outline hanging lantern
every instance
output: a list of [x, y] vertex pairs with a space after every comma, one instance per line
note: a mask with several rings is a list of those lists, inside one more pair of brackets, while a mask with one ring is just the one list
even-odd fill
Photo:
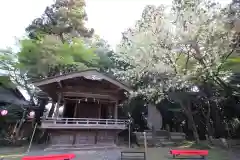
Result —
[[29, 114], [29, 118], [34, 118], [35, 116], [35, 112], [33, 111], [32, 110]]
[[6, 110], [1, 110], [1, 114], [2, 116], [6, 116], [8, 113], [8, 111]]

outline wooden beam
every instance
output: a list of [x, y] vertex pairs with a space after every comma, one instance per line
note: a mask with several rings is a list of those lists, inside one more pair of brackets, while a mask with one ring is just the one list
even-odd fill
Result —
[[73, 79], [70, 79], [63, 81], [66, 85], [66, 87], [76, 87], [80, 86], [87, 87], [89, 86], [93, 88], [98, 87], [100, 86], [101, 88], [108, 89], [116, 90], [116, 89], [120, 87], [113, 85], [115, 84], [112, 84], [107, 81], [90, 81], [87, 79], [82, 78], [84, 77], [77, 77]]
[[[64, 100], [69, 101], [76, 101], [76, 100], [81, 102], [85, 100], [84, 99], [87, 97], [75, 97], [77, 96], [73, 97], [66, 96], [62, 98], [64, 98]], [[110, 104], [115, 103], [115, 100], [105, 99], [100, 99], [98, 98], [99, 99], [96, 98], [94, 99], [98, 99], [96, 100], [101, 103], [104, 104]]]
[[97, 94], [108, 94], [117, 96], [118, 94], [118, 90], [110, 89], [106, 89], [101, 87], [93, 86], [88, 86], [90, 87], [84, 86], [67, 86], [62, 88], [61, 88], [56, 91], [59, 92], [89, 92]]
[[118, 100], [118, 97], [112, 96], [114, 95], [100, 94], [88, 93], [80, 92], [82, 93], [74, 92], [62, 92], [63, 96], [76, 97], [81, 97], [92, 98], [101, 99], [105, 99], [114, 100], [114, 101]]

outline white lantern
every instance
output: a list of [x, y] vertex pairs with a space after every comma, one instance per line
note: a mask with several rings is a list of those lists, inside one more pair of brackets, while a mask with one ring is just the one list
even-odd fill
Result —
[[29, 114], [29, 118], [34, 118], [35, 114], [34, 110], [33, 112], [32, 110]]
[[2, 110], [1, 113], [2, 116], [6, 116], [8, 113], [8, 111], [6, 110]]

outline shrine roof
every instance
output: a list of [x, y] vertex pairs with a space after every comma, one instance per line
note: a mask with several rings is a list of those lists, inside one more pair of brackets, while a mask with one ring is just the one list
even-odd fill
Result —
[[75, 72], [70, 73], [56, 76], [46, 78], [41, 80], [35, 81], [33, 83], [36, 87], [40, 87], [54, 83], [57, 83], [65, 80], [77, 78], [83, 77], [83, 78], [95, 81], [100, 81], [104, 80], [109, 82], [109, 83], [113, 84], [118, 87], [123, 89], [124, 90], [129, 92], [131, 90], [129, 86], [126, 84], [117, 80], [114, 78], [110, 76], [100, 72], [95, 69], [89, 69], [87, 70], [86, 70]]

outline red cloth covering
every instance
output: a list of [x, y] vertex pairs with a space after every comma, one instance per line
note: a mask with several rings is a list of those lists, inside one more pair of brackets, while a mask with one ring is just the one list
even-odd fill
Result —
[[37, 156], [26, 156], [21, 159], [23, 160], [61, 160], [70, 159], [68, 160], [75, 158], [75, 154], [59, 154], [57, 155], [53, 155]]
[[175, 155], [194, 155], [207, 156], [208, 154], [208, 150], [172, 150], [171, 149], [170, 154]]

